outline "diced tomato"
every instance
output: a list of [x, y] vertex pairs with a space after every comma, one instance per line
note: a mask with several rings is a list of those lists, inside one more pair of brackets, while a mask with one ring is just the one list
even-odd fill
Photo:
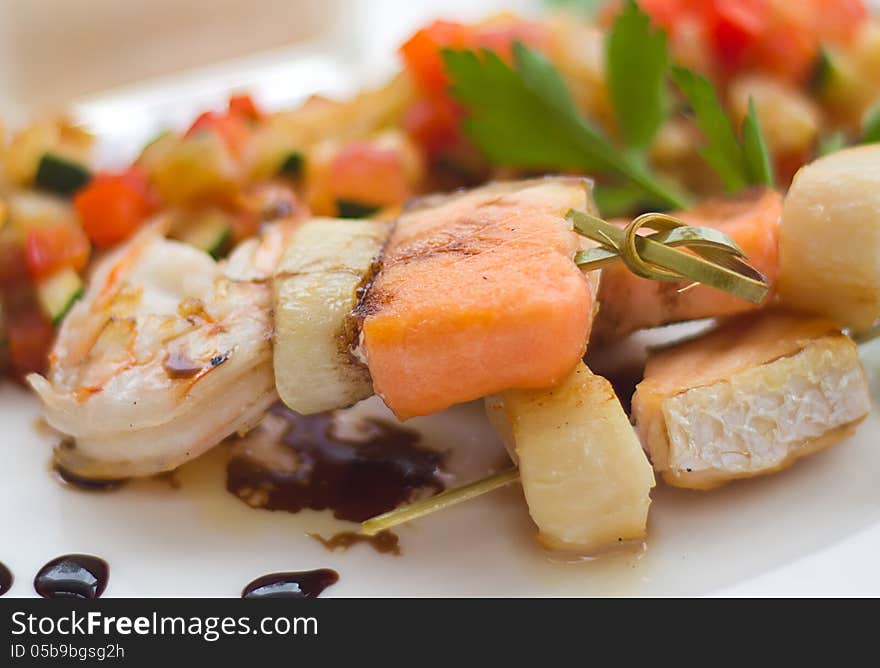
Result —
[[87, 264], [91, 249], [88, 237], [78, 225], [69, 222], [45, 227], [36, 227], [29, 230], [26, 237], [25, 246], [26, 260], [29, 272], [33, 278], [38, 279], [53, 273], [58, 270], [68, 267], [80, 272]]
[[[653, 21], [669, 33], [674, 53], [689, 66], [700, 66], [705, 73], [718, 71], [725, 76], [748, 70], [767, 72], [781, 79], [798, 83], [806, 78], [814, 63], [821, 43], [825, 41], [845, 42], [851, 38], [867, 17], [864, 0], [710, 0], [640, 0], [639, 6], [651, 16]], [[692, 48], [695, 32], [702, 34], [710, 49], [711, 63], [692, 62], [685, 57]], [[608, 22], [621, 10], [622, 2], [614, 2], [603, 15]]]
[[400, 52], [410, 72], [423, 90], [430, 93], [437, 93], [445, 91], [449, 82], [444, 70], [440, 54], [441, 48], [465, 48], [471, 43], [471, 29], [464, 24], [446, 21], [435, 21], [417, 32], [400, 47]]
[[539, 49], [544, 43], [544, 32], [539, 24], [525, 21], [515, 17], [502, 17], [493, 21], [474, 26], [448, 21], [435, 21], [418, 31], [400, 47], [400, 52], [410, 72], [423, 91], [429, 94], [445, 93], [449, 83], [443, 65], [440, 53], [443, 48], [462, 49], [489, 49], [508, 60], [510, 56], [513, 42], [519, 41]]
[[230, 115], [250, 121], [259, 121], [263, 116], [263, 114], [249, 94], [238, 94], [230, 96], [228, 103], [228, 111]]
[[394, 150], [382, 148], [366, 142], [355, 142], [342, 149], [335, 157], [330, 166], [330, 183], [336, 198], [355, 201], [363, 204], [378, 205], [388, 205], [402, 202], [410, 195], [403, 163], [398, 153]]
[[767, 5], [763, 0], [717, 0], [707, 6], [706, 24], [708, 35], [722, 70], [726, 72], [733, 72], [746, 65], [750, 51], [754, 49], [764, 32], [767, 20]]
[[101, 173], [95, 176], [88, 186], [79, 191], [74, 199], [74, 205], [83, 229], [95, 245], [102, 247], [111, 246], [126, 239], [140, 227], [144, 221], [155, 209], [155, 203], [145, 174], [139, 167], [134, 166], [125, 172], [117, 174], [109, 173]]
[[52, 325], [40, 311], [35, 302], [31, 302], [30, 307], [5, 313], [5, 326], [11, 366], [16, 374], [21, 376], [33, 372], [41, 373], [45, 371], [48, 363], [48, 356], [54, 336], [54, 329]]
[[19, 238], [5, 237], [0, 240], [0, 290], [4, 290], [14, 288], [24, 283], [29, 282], [30, 276], [28, 269], [25, 249]]
[[430, 96], [416, 101], [406, 112], [403, 123], [406, 131], [413, 141], [423, 149], [429, 158], [435, 157], [456, 144], [463, 138], [460, 128], [461, 111], [454, 101], [447, 96]]
[[212, 111], [208, 111], [201, 114], [183, 136], [188, 137], [200, 132], [214, 132], [219, 136], [234, 155], [240, 155], [249, 136], [247, 124], [243, 118], [237, 115]]

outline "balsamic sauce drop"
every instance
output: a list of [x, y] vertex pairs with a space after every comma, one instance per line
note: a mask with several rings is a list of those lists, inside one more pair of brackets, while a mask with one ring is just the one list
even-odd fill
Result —
[[398, 535], [388, 529], [371, 536], [366, 535], [351, 531], [337, 533], [327, 539], [317, 533], [309, 533], [308, 536], [319, 542], [330, 551], [340, 549], [346, 551], [355, 544], [362, 543], [367, 543], [380, 554], [391, 554], [398, 557], [401, 553]]
[[13, 576], [11, 572], [4, 564], [0, 563], [0, 596], [8, 592], [12, 585], [13, 581]]
[[284, 598], [316, 598], [328, 587], [336, 583], [339, 579], [338, 573], [330, 569], [318, 569], [310, 571], [276, 573], [263, 576], [254, 580], [246, 586], [242, 592], [241, 597], [247, 599]]
[[430, 490], [437, 494], [445, 488], [440, 476], [443, 454], [418, 445], [419, 434], [379, 420], [365, 421], [368, 431], [363, 439], [349, 439], [335, 433], [333, 414], [298, 415], [282, 404], [275, 404], [261, 426], [237, 443], [227, 468], [227, 489], [253, 507], [294, 512], [307, 508], [317, 510], [332, 509], [336, 518], [358, 522], [388, 511], [409, 500], [418, 492]]
[[41, 597], [50, 599], [63, 598], [95, 599], [100, 597], [106, 587], [109, 576], [109, 565], [98, 557], [80, 554], [71, 554], [59, 557], [49, 562], [39, 570], [34, 580], [34, 588]]

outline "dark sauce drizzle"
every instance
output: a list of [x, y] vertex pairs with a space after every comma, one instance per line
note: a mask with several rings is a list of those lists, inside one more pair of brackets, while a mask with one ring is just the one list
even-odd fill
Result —
[[247, 599], [286, 598], [316, 598], [328, 587], [336, 583], [339, 579], [338, 573], [330, 569], [318, 569], [310, 571], [276, 573], [263, 576], [254, 580], [246, 586], [242, 592], [241, 597]]
[[57, 479], [66, 485], [83, 491], [94, 492], [101, 492], [114, 490], [126, 484], [129, 480], [125, 479], [106, 480], [108, 479], [90, 479], [79, 476], [63, 468], [59, 464], [54, 463], [52, 469]]
[[351, 531], [337, 533], [329, 538], [325, 538], [319, 534], [309, 532], [308, 536], [322, 544], [327, 550], [334, 551], [338, 549], [346, 551], [355, 544], [366, 543], [381, 554], [391, 554], [398, 557], [401, 553], [399, 542], [399, 537], [393, 532], [389, 530], [384, 530], [373, 536], [369, 536]]
[[59, 557], [49, 562], [39, 570], [34, 580], [34, 587], [37, 593], [44, 598], [53, 599], [60, 598], [93, 599], [99, 598], [105, 589], [109, 576], [109, 565], [98, 557], [80, 554], [71, 554]]
[[418, 445], [419, 434], [379, 420], [367, 420], [369, 432], [363, 440], [349, 440], [335, 434], [332, 413], [302, 416], [277, 403], [270, 411], [270, 418], [284, 420], [284, 429], [277, 447], [288, 450], [284, 454], [293, 455], [297, 463], [295, 467], [279, 467], [250, 454], [246, 448], [236, 447], [227, 467], [227, 489], [253, 507], [294, 512], [307, 508], [318, 510], [331, 509], [336, 518], [358, 522], [388, 511], [413, 498], [416, 493], [428, 490], [438, 494], [445, 487], [440, 477], [443, 454]]
[[8, 592], [12, 585], [13, 581], [13, 576], [11, 572], [4, 564], [0, 563], [0, 596]]

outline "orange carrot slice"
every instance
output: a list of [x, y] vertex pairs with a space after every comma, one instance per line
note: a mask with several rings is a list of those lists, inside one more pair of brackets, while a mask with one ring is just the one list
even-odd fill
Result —
[[572, 261], [579, 242], [564, 216], [571, 207], [585, 211], [589, 205], [585, 180], [573, 178], [553, 178], [514, 183], [495, 184], [446, 198], [430, 199], [400, 218], [383, 258], [383, 266], [357, 312], [362, 318], [362, 345], [376, 391], [400, 419], [433, 413], [449, 406], [511, 388], [536, 388], [553, 386], [567, 376], [583, 356], [592, 321], [592, 299], [586, 278]]

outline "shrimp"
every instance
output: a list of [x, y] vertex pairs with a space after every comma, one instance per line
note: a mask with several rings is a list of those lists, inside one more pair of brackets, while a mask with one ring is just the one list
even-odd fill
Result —
[[272, 364], [272, 302], [271, 277], [290, 225], [270, 225], [262, 238], [243, 242], [225, 262], [219, 263], [194, 247], [164, 238], [161, 221], [140, 231], [131, 241], [98, 263], [87, 292], [66, 317], [51, 354], [47, 377], [33, 374], [27, 380], [43, 401], [46, 421], [66, 437], [55, 453], [59, 468], [87, 479], [112, 479], [150, 475], [173, 469], [211, 448], [229, 435], [253, 428], [277, 397]]

